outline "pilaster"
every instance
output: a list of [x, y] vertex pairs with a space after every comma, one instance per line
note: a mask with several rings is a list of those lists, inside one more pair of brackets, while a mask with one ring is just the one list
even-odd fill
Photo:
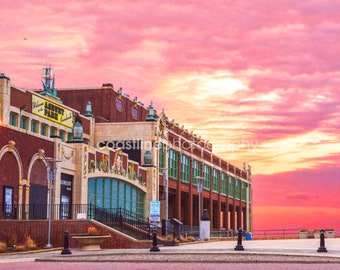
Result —
[[0, 73], [0, 123], [9, 124], [9, 115], [10, 111], [8, 109], [10, 106], [10, 98], [11, 92], [10, 90], [11, 86], [10, 82], [10, 78], [5, 75], [2, 73]]

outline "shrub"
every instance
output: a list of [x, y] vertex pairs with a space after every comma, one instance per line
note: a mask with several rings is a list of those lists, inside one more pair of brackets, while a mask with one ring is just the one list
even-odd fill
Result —
[[184, 242], [182, 243], [186, 242], [189, 242], [188, 239], [182, 236], [180, 238], [180, 242]]
[[196, 240], [196, 238], [192, 236], [188, 236], [187, 240], [190, 242], [195, 242]]
[[16, 246], [17, 242], [17, 235], [14, 233], [12, 233], [10, 237], [9, 242], [8, 242], [10, 247], [12, 247]]
[[0, 253], [6, 252], [7, 248], [7, 247], [6, 243], [2, 242], [0, 242]]
[[20, 251], [18, 252], [22, 251], [25, 251], [26, 250], [26, 246], [24, 245], [17, 245], [16, 247], [16, 251]]
[[32, 250], [37, 249], [36, 243], [34, 241], [29, 235], [27, 238], [26, 236], [25, 246], [26, 246], [28, 250]]
[[90, 235], [98, 235], [99, 233], [99, 232], [97, 228], [93, 226], [89, 226], [87, 230], [87, 233]]

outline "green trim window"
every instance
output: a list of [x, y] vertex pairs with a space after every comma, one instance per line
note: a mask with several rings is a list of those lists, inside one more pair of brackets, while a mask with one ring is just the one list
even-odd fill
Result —
[[61, 130], [59, 130], [59, 135], [62, 141], [65, 141], [65, 131]]
[[246, 196], [247, 198], [246, 193], [246, 187], [247, 187], [246, 183], [242, 181], [241, 183], [242, 191], [242, 195], [241, 193], [242, 197], [242, 200], [245, 201], [246, 201]]
[[20, 128], [27, 130], [28, 128], [28, 124], [29, 120], [28, 117], [22, 116], [21, 115]]
[[240, 191], [240, 180], [236, 179], [235, 178], [235, 183], [236, 195], [236, 199], [240, 199], [240, 194], [241, 196]]
[[181, 180], [186, 183], [189, 183], [190, 181], [190, 161], [189, 157], [185, 155], [181, 155]]
[[173, 178], [174, 179], [178, 179], [178, 153], [172, 149], [170, 149], [169, 152], [168, 166], [169, 170], [169, 177]]
[[57, 129], [56, 128], [52, 126], [51, 128], [50, 126], [50, 136], [56, 136], [57, 134]]
[[18, 124], [18, 114], [13, 112], [10, 112], [9, 124], [16, 127]]
[[67, 141], [72, 141], [73, 139], [73, 134], [70, 132], [68, 132], [67, 135]]
[[215, 169], [213, 169], [213, 191], [218, 193], [219, 191], [219, 171]]
[[204, 179], [203, 188], [209, 190], [210, 190], [210, 183], [211, 173], [211, 169], [208, 165], [204, 165]]
[[31, 131], [35, 133], [38, 133], [38, 122], [36, 120], [32, 120], [31, 123]]
[[234, 183], [234, 179], [230, 176], [229, 177], [229, 195], [230, 197], [234, 197], [235, 195]]
[[249, 188], [248, 198], [249, 202], [252, 202], [252, 191], [250, 183], [248, 188]]
[[192, 167], [193, 171], [192, 176], [193, 174], [193, 184], [197, 184], [198, 182], [197, 176], [198, 177], [200, 177], [201, 173], [200, 175], [200, 171], [201, 163], [199, 161], [195, 160], [193, 160], [192, 163]]
[[165, 151], [164, 153], [165, 147], [164, 147], [165, 145], [161, 143], [159, 145], [159, 169], [161, 173], [162, 171], [162, 169], [166, 167], [165, 164]]
[[131, 185], [125, 182], [110, 178], [91, 178], [88, 182], [88, 203], [111, 210], [117, 208], [122, 208], [131, 212], [139, 215], [144, 216], [145, 206], [145, 193]]
[[48, 128], [47, 124], [43, 123], [42, 122], [41, 127], [40, 134], [44, 136], [47, 136], [47, 132]]
[[225, 173], [221, 173], [221, 194], [226, 195], [227, 189], [227, 175]]

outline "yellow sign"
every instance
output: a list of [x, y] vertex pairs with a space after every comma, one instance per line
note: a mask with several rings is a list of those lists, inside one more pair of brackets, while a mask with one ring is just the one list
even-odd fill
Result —
[[65, 126], [72, 128], [73, 126], [73, 112], [54, 103], [48, 100], [32, 95], [32, 113], [33, 113], [47, 119], [58, 123]]

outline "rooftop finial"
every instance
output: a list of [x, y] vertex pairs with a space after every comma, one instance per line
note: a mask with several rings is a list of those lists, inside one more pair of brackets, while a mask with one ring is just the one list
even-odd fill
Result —
[[154, 109], [152, 101], [151, 102], [148, 108], [148, 114], [146, 120], [147, 121], [156, 121], [155, 117], [154, 116]]
[[52, 73], [52, 68], [50, 67], [46, 68], [43, 68], [42, 73], [42, 82], [44, 91], [39, 94], [46, 95], [47, 95], [55, 99], [60, 100], [57, 96], [57, 91], [54, 84], [55, 80], [55, 78], [53, 74]]
[[88, 101], [86, 107], [84, 116], [91, 117], [93, 117], [92, 110], [92, 106], [90, 101]]

